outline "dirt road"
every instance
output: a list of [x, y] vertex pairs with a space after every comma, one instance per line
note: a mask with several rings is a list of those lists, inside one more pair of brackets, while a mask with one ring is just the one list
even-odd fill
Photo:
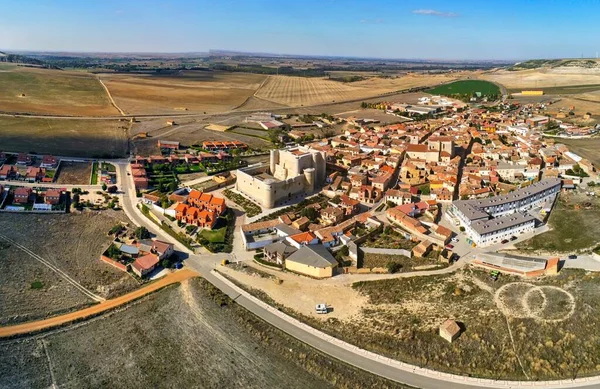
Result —
[[107, 300], [93, 306], [74, 312], [42, 320], [20, 324], [12, 326], [0, 327], [0, 338], [20, 335], [43, 330], [62, 325], [78, 320], [84, 319], [110, 310], [130, 302], [166, 286], [201, 275], [193, 270], [185, 269], [170, 274], [149, 285], [114, 299]]

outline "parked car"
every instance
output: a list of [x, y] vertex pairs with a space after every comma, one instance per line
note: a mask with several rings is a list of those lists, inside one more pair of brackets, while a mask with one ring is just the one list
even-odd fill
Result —
[[495, 271], [491, 271], [490, 275], [490, 279], [494, 281], [497, 281], [499, 277], [500, 273], [499, 271], [493, 270]]
[[447, 249], [451, 249], [450, 250], [454, 248], [454, 245], [450, 244], [448, 244], [445, 246]]
[[510, 239], [510, 241], [513, 241], [519, 239], [515, 236], [512, 236]]
[[451, 241], [455, 243], [459, 242], [459, 239], [456, 237], [452, 238]]
[[326, 303], [316, 304], [316, 313], [319, 314], [327, 314], [328, 312], [327, 304]]
[[507, 239], [505, 239], [501, 241], [501, 244], [505, 244], [509, 242], [509, 240]]
[[570, 255], [569, 254], [568, 259], [577, 259], [577, 255]]

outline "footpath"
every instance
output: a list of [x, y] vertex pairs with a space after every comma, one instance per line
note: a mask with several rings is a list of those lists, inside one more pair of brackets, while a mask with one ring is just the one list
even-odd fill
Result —
[[48, 329], [95, 316], [133, 301], [169, 285], [176, 283], [201, 275], [196, 272], [188, 269], [184, 269], [169, 274], [155, 282], [129, 293], [119, 297], [105, 301], [87, 308], [66, 314], [42, 320], [13, 325], [11, 326], [0, 327], [0, 338], [16, 336]]

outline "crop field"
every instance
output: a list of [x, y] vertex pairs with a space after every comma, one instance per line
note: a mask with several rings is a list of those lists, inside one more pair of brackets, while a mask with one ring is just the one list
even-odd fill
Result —
[[69, 162], [61, 161], [60, 167], [56, 181], [57, 184], [85, 185], [89, 184], [90, 180], [91, 171], [92, 165], [91, 163], [75, 162]]
[[5, 67], [0, 73], [0, 110], [7, 112], [30, 113], [81, 116], [91, 116], [118, 115], [118, 111], [112, 106], [104, 89], [99, 82], [93, 75], [82, 72], [73, 72], [35, 68], [17, 67]]
[[472, 94], [476, 92], [481, 92], [482, 95], [500, 95], [500, 90], [498, 86], [490, 82], [478, 80], [460, 80], [462, 81], [457, 81], [434, 88], [427, 91], [427, 93], [444, 95], [465, 94]]
[[105, 387], [118, 388], [135, 387], [266, 388], [284, 387], [291, 388], [399, 388], [403, 387], [331, 359], [268, 325], [223, 295], [204, 280], [192, 279], [154, 293], [123, 309], [53, 333], [10, 341], [0, 341], [0, 380], [5, 388], [46, 388], [53, 385], [60, 388]]
[[408, 75], [403, 77], [391, 78], [381, 78], [377, 77], [351, 83], [344, 83], [321, 78], [312, 78], [281, 76], [270, 76], [256, 93], [256, 97], [293, 107], [306, 106], [372, 97], [383, 94], [416, 87], [435, 85], [455, 79], [455, 76], [447, 75]]
[[110, 92], [117, 105], [128, 114], [207, 113], [228, 111], [244, 103], [248, 98], [252, 96], [266, 76], [254, 74], [198, 71], [185, 71], [176, 75], [162, 76], [106, 74], [100, 76]]
[[0, 117], [0, 144], [3, 151], [44, 153], [62, 156], [93, 157], [110, 156], [124, 156], [127, 149], [127, 138], [123, 123], [116, 120], [73, 120], [30, 118]]
[[[128, 220], [122, 212], [112, 211], [104, 211], [100, 213], [66, 214], [58, 215], [30, 215], [3, 213], [0, 219], [0, 229], [4, 235], [22, 245], [60, 269], [92, 292], [104, 297], [113, 297], [135, 289], [139, 285], [132, 277], [100, 261], [99, 257], [112, 239], [106, 233], [118, 222]], [[12, 244], [0, 240], [6, 246], [4, 250], [0, 250], [0, 265], [2, 269], [0, 283], [2, 290], [0, 294], [0, 321], [22, 321], [58, 313], [93, 301], [74, 288], [61, 277]], [[34, 285], [37, 280], [42, 283]]]
[[595, 85], [600, 84], [600, 73], [596, 69], [593, 71], [580, 68], [563, 68], [555, 69], [537, 69], [517, 71], [512, 71], [502, 70], [494, 72], [489, 72], [482, 75], [481, 78], [487, 80], [499, 83], [509, 89], [533, 89], [547, 87], [560, 87], [590, 85]]

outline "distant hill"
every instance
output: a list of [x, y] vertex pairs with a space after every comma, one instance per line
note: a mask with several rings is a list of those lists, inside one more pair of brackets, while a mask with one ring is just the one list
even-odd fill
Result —
[[507, 69], [511, 71], [515, 71], [545, 68], [549, 69], [564, 68], [572, 68], [595, 69], [600, 69], [600, 61], [597, 59], [536, 59], [517, 63]]

